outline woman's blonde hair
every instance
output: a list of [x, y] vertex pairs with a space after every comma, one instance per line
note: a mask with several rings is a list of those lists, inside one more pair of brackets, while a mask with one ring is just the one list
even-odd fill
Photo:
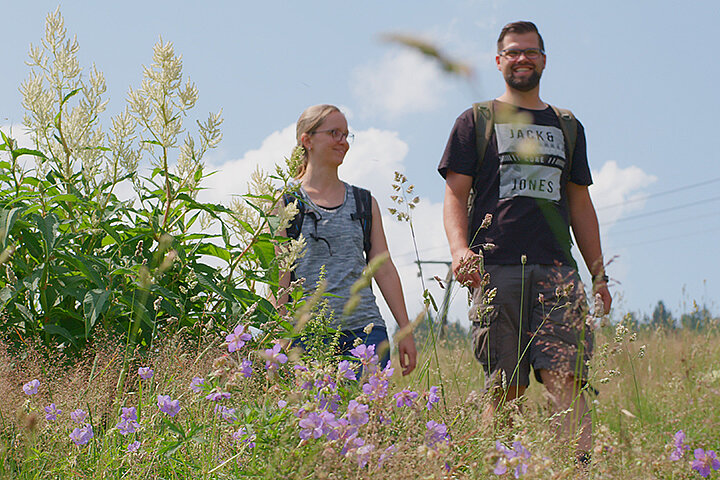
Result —
[[301, 178], [306, 171], [308, 160], [308, 152], [304, 150], [301, 140], [301, 136], [305, 133], [309, 134], [315, 131], [324, 121], [329, 115], [335, 112], [342, 113], [337, 106], [326, 104], [321, 104], [309, 107], [302, 113], [297, 122], [296, 127], [296, 138], [297, 144], [295, 148], [303, 148], [303, 159], [301, 164], [298, 168], [295, 177], [297, 179]]

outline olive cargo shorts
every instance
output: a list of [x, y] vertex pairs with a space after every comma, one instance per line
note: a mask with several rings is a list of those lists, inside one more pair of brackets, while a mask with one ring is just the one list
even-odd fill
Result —
[[568, 266], [526, 265], [517, 265], [486, 265], [486, 271], [491, 276], [486, 291], [497, 288], [494, 298], [487, 304], [483, 304], [483, 290], [479, 288], [473, 291], [473, 302], [469, 315], [472, 325], [472, 337], [475, 356], [483, 366], [486, 376], [486, 387], [516, 385], [529, 386], [529, 370], [532, 365], [537, 380], [541, 382], [539, 370], [544, 369], [587, 381], [587, 363], [592, 355], [593, 341], [592, 329], [586, 325], [588, 310], [584, 291], [576, 270]]

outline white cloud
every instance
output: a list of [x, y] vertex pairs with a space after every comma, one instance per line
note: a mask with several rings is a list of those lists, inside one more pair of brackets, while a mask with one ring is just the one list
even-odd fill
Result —
[[390, 51], [380, 60], [357, 67], [352, 73], [350, 87], [357, 100], [357, 104], [362, 105], [363, 114], [384, 114], [391, 117], [412, 113], [431, 111], [442, 104], [442, 97], [449, 85], [443, 77], [443, 74], [431, 60], [412, 50], [400, 49]]
[[622, 168], [614, 161], [607, 161], [600, 170], [592, 172], [594, 184], [589, 188], [594, 201], [600, 223], [608, 228], [624, 215], [630, 212], [640, 210], [644, 207], [646, 194], [641, 191], [657, 180], [657, 177], [647, 173], [638, 167], [634, 166]]

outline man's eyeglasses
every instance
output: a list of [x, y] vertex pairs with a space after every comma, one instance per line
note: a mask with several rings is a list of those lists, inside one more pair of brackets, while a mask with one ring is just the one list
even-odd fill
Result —
[[545, 52], [541, 49], [537, 48], [529, 48], [527, 49], [506, 49], [499, 52], [499, 55], [503, 56], [507, 59], [513, 61], [518, 59], [523, 53], [527, 59], [534, 60], [545, 54]]
[[331, 129], [327, 130], [323, 130], [311, 132], [311, 134], [320, 133], [325, 133], [330, 134], [333, 140], [340, 143], [343, 139], [347, 138], [348, 143], [352, 143], [354, 139], [354, 134], [349, 132], [344, 132], [338, 129]]

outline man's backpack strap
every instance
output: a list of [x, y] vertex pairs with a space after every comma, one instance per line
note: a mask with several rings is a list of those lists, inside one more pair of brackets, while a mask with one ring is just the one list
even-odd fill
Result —
[[578, 127], [576, 119], [570, 110], [556, 107], [551, 105], [551, 107], [559, 120], [562, 132], [565, 140], [565, 144], [568, 167], [568, 172], [571, 171], [573, 156], [576, 144]]
[[489, 141], [491, 137], [494, 126], [494, 100], [487, 101], [473, 104], [473, 116], [475, 124], [475, 129], [477, 156], [477, 161], [474, 178], [476, 179], [482, 165]]
[[293, 239], [298, 239], [302, 229], [302, 226], [305, 214], [306, 206], [302, 198], [298, 195], [290, 193], [285, 193], [283, 196], [283, 200], [286, 206], [287, 205], [294, 202], [297, 202], [298, 213], [295, 216], [286, 230], [286, 237]]
[[[477, 160], [471, 189], [469, 193], [467, 206], [468, 216], [471, 223], [474, 213], [475, 198], [477, 194], [475, 182], [477, 181], [489, 142], [493, 132], [495, 112], [494, 100], [490, 100], [473, 104], [473, 116], [475, 127], [475, 131]], [[469, 238], [468, 240], [472, 245], [475, 234], [469, 230], [468, 232]]]
[[352, 188], [356, 206], [356, 212], [350, 216], [354, 220], [359, 220], [363, 231], [363, 245], [366, 261], [366, 263], [369, 259], [369, 254], [371, 247], [371, 240], [370, 238], [372, 226], [372, 198], [370, 192], [367, 190], [353, 185]]

